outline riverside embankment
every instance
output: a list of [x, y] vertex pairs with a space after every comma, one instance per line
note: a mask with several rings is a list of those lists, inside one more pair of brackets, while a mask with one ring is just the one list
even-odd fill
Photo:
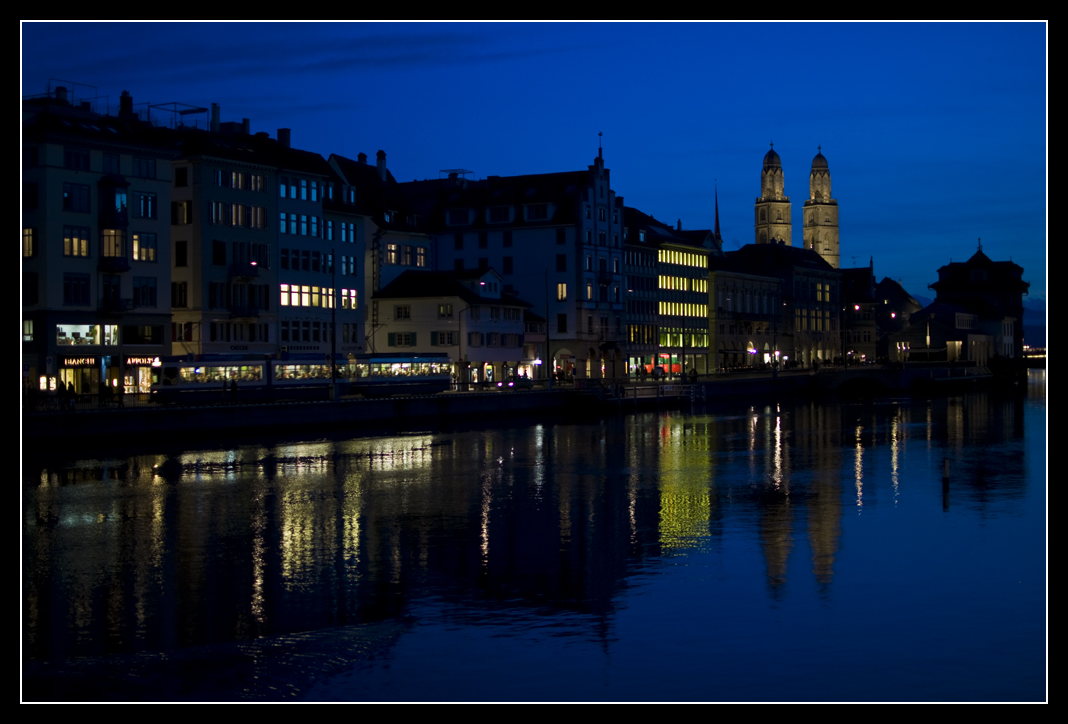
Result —
[[831, 369], [814, 374], [809, 371], [723, 375], [689, 384], [657, 383], [610, 384], [606, 381], [586, 381], [585, 385], [517, 392], [449, 392], [433, 395], [327, 401], [279, 402], [198, 406], [148, 405], [98, 409], [23, 411], [22, 440], [37, 445], [53, 441], [135, 440], [168, 437], [192, 437], [325, 432], [386, 433], [407, 430], [447, 429], [456, 424], [537, 421], [671, 407], [727, 399], [750, 399], [757, 402], [774, 397], [801, 394], [825, 395], [858, 387], [866, 391], [901, 392], [916, 388], [918, 382], [940, 383], [943, 390], [955, 384], [976, 384], [989, 377], [972, 370], [971, 376], [938, 379], [931, 370], [897, 371], [874, 368], [836, 371]]

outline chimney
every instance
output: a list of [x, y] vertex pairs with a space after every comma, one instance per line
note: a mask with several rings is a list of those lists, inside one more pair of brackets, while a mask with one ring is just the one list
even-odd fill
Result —
[[291, 129], [287, 128], [279, 128], [277, 132], [277, 138], [279, 142], [284, 148], [291, 148]]
[[380, 178], [385, 183], [387, 179], [388, 175], [386, 163], [386, 153], [382, 150], [377, 151], [377, 167]]
[[683, 230], [682, 229], [681, 224], [681, 219], [678, 219], [677, 222], [677, 226], [676, 230], [679, 231]]
[[210, 127], [210, 131], [217, 133], [220, 129], [220, 109], [218, 103], [212, 103], [211, 106]]
[[365, 166], [367, 158], [367, 154], [360, 152], [358, 155], [358, 163]]

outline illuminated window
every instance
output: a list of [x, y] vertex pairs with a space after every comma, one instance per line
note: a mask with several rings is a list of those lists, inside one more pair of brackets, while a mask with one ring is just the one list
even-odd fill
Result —
[[76, 256], [87, 257], [89, 254], [89, 228], [85, 227], [81, 227], [65, 226], [63, 241], [64, 256]]

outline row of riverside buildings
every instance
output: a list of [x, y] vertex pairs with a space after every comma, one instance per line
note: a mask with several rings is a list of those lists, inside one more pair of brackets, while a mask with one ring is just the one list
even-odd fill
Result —
[[[872, 267], [839, 270], [838, 215], [826, 159], [819, 153], [813, 163], [802, 247], [791, 244], [789, 198], [784, 196], [781, 163], [773, 148], [765, 158], [755, 220], [756, 242], [731, 253], [723, 251], [716, 204], [716, 229], [684, 230], [628, 206], [612, 187], [601, 151], [585, 170], [471, 180], [464, 169], [445, 170], [437, 179], [399, 184], [387, 168], [386, 155], [330, 158], [292, 147], [290, 129], [251, 133], [249, 121], [222, 122], [217, 104], [208, 109], [169, 104], [176, 118], [205, 117], [202, 125], [161, 124], [123, 92], [117, 115], [100, 114], [61, 88], [23, 101], [23, 382], [46, 390], [70, 384], [81, 394], [121, 385], [127, 393], [147, 392], [160, 356], [240, 355], [339, 360], [360, 356], [445, 354], [459, 382], [487, 382], [513, 375], [586, 379], [636, 377], [658, 366], [667, 372], [707, 374], [726, 369], [907, 358], [919, 349], [908, 319], [924, 310], [896, 282], [876, 282]], [[965, 327], [947, 326], [925, 352], [983, 361], [983, 355], [1020, 356], [1022, 307], [987, 298], [979, 310], [938, 314], [970, 314]], [[1007, 273], [1019, 296], [1027, 291], [1020, 267], [987, 270], [987, 276]], [[959, 306], [968, 294], [939, 302]]]

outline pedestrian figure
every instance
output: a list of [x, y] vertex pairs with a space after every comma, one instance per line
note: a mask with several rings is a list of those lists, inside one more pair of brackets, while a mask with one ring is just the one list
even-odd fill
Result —
[[236, 404], [236, 396], [238, 387], [236, 379], [232, 379], [230, 385], [231, 400], [231, 404]]

